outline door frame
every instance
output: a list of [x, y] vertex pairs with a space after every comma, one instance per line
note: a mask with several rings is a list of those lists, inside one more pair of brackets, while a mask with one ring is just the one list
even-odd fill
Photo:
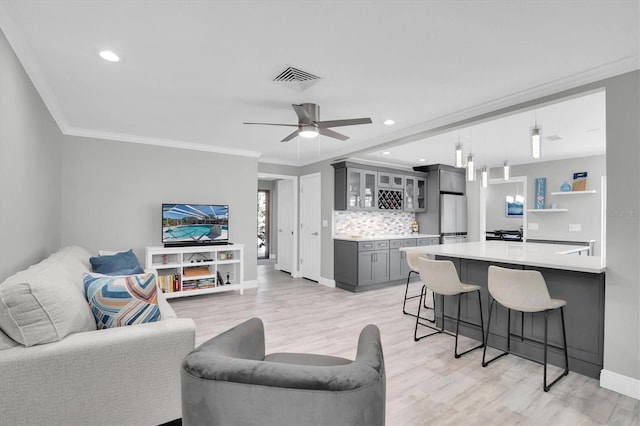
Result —
[[[294, 234], [292, 240], [292, 259], [293, 271], [290, 272], [293, 277], [299, 276], [298, 266], [299, 252], [298, 238], [299, 232], [298, 204], [299, 190], [298, 176], [292, 175], [287, 175], [268, 173], [258, 173], [257, 179], [268, 178], [287, 180], [292, 180], [292, 198], [293, 196], [292, 205], [293, 209], [292, 222]], [[281, 206], [277, 206], [278, 210]], [[276, 265], [278, 261], [276, 258]]]
[[[528, 226], [527, 209], [527, 202], [528, 198], [527, 191], [527, 176], [515, 176], [506, 181], [500, 178], [495, 178], [489, 179], [488, 183], [489, 185], [517, 183], [523, 183], [523, 196], [524, 200], [523, 213], [523, 241], [526, 243]], [[480, 226], [480, 230], [479, 241], [486, 241], [486, 201], [488, 188], [483, 188], [480, 184], [480, 210], [479, 214]]]
[[269, 259], [271, 252], [272, 232], [271, 221], [273, 220], [271, 212], [271, 203], [272, 191], [268, 189], [258, 189], [258, 195], [263, 192], [265, 195], [265, 245], [265, 256], [263, 257], [258, 256], [257, 259]]

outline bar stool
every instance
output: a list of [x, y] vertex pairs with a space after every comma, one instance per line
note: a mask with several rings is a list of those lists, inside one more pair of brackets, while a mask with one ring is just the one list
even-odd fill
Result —
[[[480, 292], [480, 286], [461, 283], [453, 262], [446, 260], [432, 260], [421, 256], [418, 260], [420, 278], [424, 284], [421, 293], [421, 298], [416, 319], [416, 324], [414, 332], [414, 340], [417, 341], [423, 338], [438, 334], [443, 333], [455, 336], [454, 356], [457, 358], [473, 350], [484, 347], [484, 331], [482, 313], [482, 306]], [[421, 323], [420, 308], [425, 297], [427, 288], [435, 294], [441, 295], [442, 317], [441, 316], [442, 325], [440, 329], [427, 324]], [[481, 344], [473, 347], [461, 353], [458, 353], [458, 342], [459, 326], [460, 322], [480, 327], [483, 340]], [[460, 319], [461, 295], [470, 293], [471, 292], [477, 292], [478, 296], [480, 316], [480, 324], [468, 322]], [[457, 296], [458, 311], [456, 318], [456, 328], [455, 335], [444, 330], [444, 317], [451, 318], [444, 315], [444, 296]], [[436, 331], [419, 337], [417, 335], [418, 325], [424, 326]]]
[[[568, 375], [568, 355], [564, 316], [564, 308], [566, 301], [559, 299], [551, 299], [543, 276], [539, 271], [531, 270], [520, 270], [503, 268], [491, 265], [488, 270], [488, 289], [492, 299], [489, 309], [489, 316], [485, 340], [487, 344], [493, 305], [497, 302], [508, 309], [507, 340], [507, 350], [487, 361], [486, 356], [486, 345], [483, 352], [482, 366], [485, 367], [497, 359], [510, 353], [511, 317], [511, 310], [534, 313], [539, 312], [544, 312], [544, 355], [543, 388], [546, 392], [563, 377]], [[547, 380], [547, 363], [548, 343], [547, 339], [548, 329], [548, 312], [560, 308], [562, 327], [562, 333], [564, 344], [565, 367], [563, 372], [548, 385]], [[541, 363], [536, 360], [530, 359], [535, 362]]]
[[[420, 253], [412, 251], [406, 251], [406, 258], [407, 264], [410, 270], [408, 274], [403, 304], [403, 314], [415, 317], [417, 315], [406, 311], [406, 302], [407, 300], [421, 297], [421, 294], [417, 294], [412, 296], [408, 296], [408, 292], [411, 275], [412, 273], [419, 274], [418, 263], [419, 256], [425, 256]], [[427, 306], [425, 297], [423, 308], [432, 310], [435, 308]], [[424, 320], [431, 322], [435, 322], [435, 317], [433, 320], [423, 317]], [[433, 306], [435, 306], [435, 294], [432, 294]]]

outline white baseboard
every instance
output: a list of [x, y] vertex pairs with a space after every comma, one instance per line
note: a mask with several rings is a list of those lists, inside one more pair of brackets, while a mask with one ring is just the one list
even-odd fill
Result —
[[611, 390], [638, 400], [640, 400], [640, 380], [636, 379], [603, 369], [600, 375], [600, 386], [607, 389]]
[[318, 283], [324, 286], [334, 288], [336, 287], [335, 280], [325, 279], [327, 278], [320, 277]]

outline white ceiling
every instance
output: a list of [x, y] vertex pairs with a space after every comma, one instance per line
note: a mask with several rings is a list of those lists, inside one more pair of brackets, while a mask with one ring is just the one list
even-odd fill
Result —
[[[302, 1], [252, 1], [102, 0], [82, 1], [0, 0], [0, 25], [64, 134], [256, 156], [263, 162], [303, 165], [326, 159], [352, 157], [417, 166], [419, 157], [428, 163], [452, 163], [452, 151], [458, 136], [488, 165], [501, 163], [504, 156], [515, 163], [528, 156], [527, 133], [536, 115], [545, 135], [558, 134], [566, 139], [555, 143], [545, 142], [544, 158], [559, 158], [604, 149], [603, 94], [563, 107], [540, 108], [512, 117], [511, 124], [480, 124], [429, 140], [389, 149], [393, 153], [381, 158], [378, 148], [452, 122], [609, 76], [639, 68], [639, 0], [477, 1]], [[374, 124], [335, 128], [351, 138], [345, 142], [323, 137], [280, 143], [292, 128], [242, 125], [243, 121], [297, 123], [291, 103], [313, 102], [321, 105], [321, 120], [371, 117]], [[271, 81], [289, 65], [322, 77], [316, 84], [304, 91]], [[98, 50], [112, 49], [124, 59], [115, 65], [97, 57]], [[387, 117], [396, 120], [394, 127], [381, 124]]]

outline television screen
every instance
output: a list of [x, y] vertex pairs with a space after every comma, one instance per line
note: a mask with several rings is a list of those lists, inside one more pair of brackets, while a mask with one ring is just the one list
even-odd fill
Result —
[[186, 245], [228, 243], [228, 217], [229, 209], [228, 205], [177, 204], [162, 204], [162, 242], [166, 245]]

